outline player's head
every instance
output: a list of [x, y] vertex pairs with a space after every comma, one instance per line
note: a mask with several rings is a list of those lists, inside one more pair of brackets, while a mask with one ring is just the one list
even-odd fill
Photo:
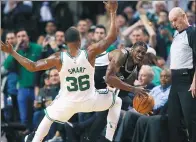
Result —
[[176, 7], [172, 9], [169, 14], [169, 19], [172, 25], [176, 30], [180, 32], [187, 28], [188, 24], [189, 25], [187, 17], [184, 11], [179, 7]]
[[80, 34], [78, 30], [74, 27], [70, 27], [70, 28], [66, 30], [65, 35], [65, 41], [67, 45], [72, 44], [73, 44], [77, 47], [80, 48], [81, 41], [80, 40]]
[[132, 49], [132, 54], [131, 55], [133, 58], [135, 64], [141, 64], [141, 62], [142, 62], [145, 55], [147, 51], [147, 47], [146, 43], [139, 41], [135, 43], [132, 47], [133, 51]]
[[102, 25], [97, 25], [95, 29], [93, 38], [95, 42], [98, 42], [104, 38], [105, 38], [106, 34], [106, 28]]

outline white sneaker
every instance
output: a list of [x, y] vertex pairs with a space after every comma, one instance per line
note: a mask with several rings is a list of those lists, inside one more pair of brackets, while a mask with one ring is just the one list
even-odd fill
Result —
[[58, 136], [60, 137], [54, 136], [53, 138], [47, 141], [48, 142], [63, 142], [63, 141], [62, 137]]

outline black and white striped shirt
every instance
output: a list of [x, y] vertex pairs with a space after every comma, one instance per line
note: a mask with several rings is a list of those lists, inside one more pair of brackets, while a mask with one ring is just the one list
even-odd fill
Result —
[[179, 69], [193, 69], [196, 65], [196, 27], [190, 26], [189, 27], [181, 32], [175, 32], [173, 41], [171, 46], [170, 55], [170, 69], [176, 70]]

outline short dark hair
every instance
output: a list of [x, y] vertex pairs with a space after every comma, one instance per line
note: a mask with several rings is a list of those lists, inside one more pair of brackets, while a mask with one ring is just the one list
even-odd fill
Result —
[[148, 32], [147, 31], [144, 26], [138, 26], [134, 28], [133, 31], [136, 31], [141, 30], [143, 34], [149, 36]]
[[96, 25], [95, 31], [97, 28], [104, 29], [104, 30], [106, 34], [106, 29], [104, 25]]
[[162, 12], [167, 13], [165, 14], [169, 15], [169, 12], [166, 10], [162, 10], [158, 13], [160, 14]]
[[66, 43], [71, 42], [75, 42], [80, 40], [80, 34], [78, 30], [74, 27], [71, 27], [65, 31], [65, 42], [68, 42]]
[[22, 31], [25, 31], [29, 37], [27, 30], [24, 28], [20, 28], [16, 30], [15, 33], [16, 34]]
[[134, 44], [133, 44], [132, 48], [135, 48], [139, 46], [145, 47], [147, 51], [147, 47], [148, 48], [146, 43], [141, 41], [138, 41]]

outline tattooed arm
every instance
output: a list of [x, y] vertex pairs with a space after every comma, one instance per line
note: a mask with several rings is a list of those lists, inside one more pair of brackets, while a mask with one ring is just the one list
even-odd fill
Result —
[[58, 52], [48, 57], [49, 58], [39, 60], [35, 62], [30, 60], [29, 59], [24, 57], [20, 55], [14, 50], [13, 49], [12, 45], [7, 42], [6, 44], [2, 42], [1, 43], [1, 50], [12, 55], [20, 64], [28, 70], [32, 72], [43, 70], [51, 69], [49, 68], [56, 67], [60, 72], [61, 66], [60, 52]]

